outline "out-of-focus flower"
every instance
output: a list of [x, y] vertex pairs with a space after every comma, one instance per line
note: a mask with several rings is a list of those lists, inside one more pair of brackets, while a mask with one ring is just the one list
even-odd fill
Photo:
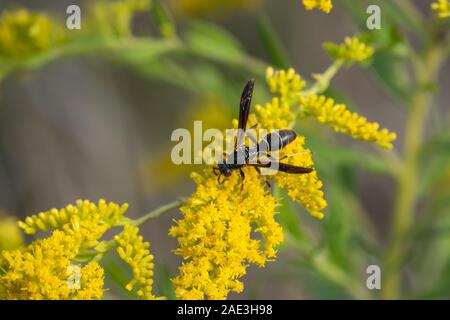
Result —
[[127, 36], [131, 35], [131, 25], [133, 16], [138, 12], [147, 10], [150, 6], [151, 0], [116, 0], [112, 1], [100, 0], [90, 3], [90, 7], [88, 13], [88, 22], [87, 31], [108, 36]]
[[320, 123], [330, 126], [334, 131], [343, 133], [348, 135], [355, 139], [370, 142], [376, 142], [380, 147], [389, 149], [393, 147], [391, 142], [396, 139], [396, 134], [391, 132], [384, 128], [380, 130], [379, 128], [379, 124], [375, 122], [367, 122], [366, 118], [360, 116], [356, 113], [348, 110], [345, 104], [336, 104], [333, 99], [322, 96], [310, 95], [312, 96], [300, 96], [301, 114], [303, 116], [313, 116]]
[[71, 266], [80, 249], [80, 241], [60, 230], [55, 230], [50, 237], [35, 241], [28, 246], [22, 249], [2, 251], [0, 255], [0, 299], [18, 299], [22, 300], [33, 299], [100, 299], [103, 295], [103, 270], [96, 262], [92, 262], [81, 268], [79, 281], [79, 286], [70, 286], [67, 271]]
[[153, 260], [153, 255], [151, 255], [149, 250], [150, 244], [143, 241], [143, 237], [139, 235], [139, 228], [135, 226], [126, 225], [123, 232], [115, 237], [114, 239], [118, 245], [117, 252], [121, 259], [127, 263], [132, 268], [133, 278], [126, 286], [127, 290], [132, 291], [135, 287], [138, 296], [145, 299], [153, 299], [157, 298], [152, 293], [153, 279], [152, 281], [154, 267]]
[[[202, 176], [193, 172], [192, 176], [197, 184], [197, 190], [181, 209], [183, 219], [170, 229], [169, 235], [177, 238], [180, 247], [175, 252], [184, 258], [179, 275], [173, 279], [177, 297], [181, 299], [225, 299], [230, 291], [239, 292], [243, 291], [243, 283], [239, 280], [245, 273], [250, 262], [262, 267], [268, 261], [276, 256], [276, 246], [283, 241], [282, 229], [274, 219], [277, 202], [273, 196], [265, 190], [264, 183], [258, 173], [252, 168], [244, 168], [245, 180], [241, 191], [242, 181], [238, 172], [234, 172], [223, 184], [217, 184], [217, 178], [209, 167]], [[258, 233], [263, 240], [256, 239], [252, 233]]]
[[331, 10], [333, 6], [332, 1], [330, 0], [303, 0], [303, 4], [306, 9], [309, 10], [318, 9], [326, 13], [329, 13]]
[[53, 45], [62, 39], [62, 33], [60, 28], [54, 23], [50, 17], [42, 13], [33, 12], [23, 9], [16, 10], [7, 10], [3, 11], [0, 17], [0, 57], [18, 59], [27, 58], [33, 55], [46, 51]]
[[[145, 170], [147, 174], [146, 177], [151, 180], [152, 185], [162, 189], [167, 188], [180, 181], [182, 177], [186, 177], [189, 173], [198, 169], [198, 165], [174, 165], [170, 158], [171, 148], [165, 147], [160, 151], [152, 155], [148, 158]], [[225, 129], [229, 124], [229, 107], [222, 102], [216, 100], [206, 99], [188, 108], [187, 112], [178, 126], [180, 128], [186, 128], [190, 132], [194, 132], [194, 121], [202, 121], [202, 130], [205, 131], [210, 128]]]
[[199, 17], [222, 14], [231, 12], [236, 11], [240, 11], [252, 9], [258, 6], [262, 1], [260, 0], [171, 0], [170, 3], [172, 9], [178, 16]]
[[437, 0], [437, 1], [432, 3], [431, 6], [432, 10], [436, 11], [439, 17], [442, 18], [446, 18], [450, 17], [450, 1], [446, 0]]
[[23, 238], [20, 230], [15, 219], [11, 217], [4, 215], [0, 211], [0, 251], [5, 250], [15, 249], [19, 247], [23, 244]]
[[343, 43], [338, 45], [331, 43], [326, 43], [324, 46], [330, 55], [336, 60], [341, 60], [348, 63], [357, 62], [362, 62], [370, 58], [374, 54], [374, 49], [366, 44], [356, 37], [346, 37]]

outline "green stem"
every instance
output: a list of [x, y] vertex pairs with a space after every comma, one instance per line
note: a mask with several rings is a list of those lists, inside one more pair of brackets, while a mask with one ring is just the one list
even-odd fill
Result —
[[[327, 68], [323, 73], [319, 74], [312, 74], [316, 81], [312, 86], [305, 90], [301, 91], [296, 95], [301, 96], [307, 96], [319, 94], [325, 91], [329, 86], [331, 81], [343, 65], [345, 61], [341, 60], [337, 60]], [[288, 125], [288, 129], [292, 129], [295, 125], [296, 121], [302, 110], [301, 106], [298, 106], [297, 110], [294, 112], [295, 114], [294, 120]]]
[[422, 12], [409, 0], [395, 0], [394, 2], [397, 6], [404, 14], [404, 15], [410, 19], [412, 24], [414, 24], [418, 30], [423, 30], [423, 24], [424, 16]]
[[180, 206], [186, 202], [186, 199], [183, 198], [178, 200], [160, 207], [150, 212], [138, 219], [134, 220], [132, 220], [132, 225], [137, 226], [139, 226], [143, 224], [160, 216], [165, 213], [174, 209]]
[[[134, 226], [139, 226], [162, 215], [163, 214], [168, 212], [180, 206], [186, 202], [186, 199], [183, 198], [168, 204], [162, 206], [150, 212], [138, 219], [132, 220], [130, 219], [125, 222], [120, 224], [122, 227], [126, 224], [130, 224]], [[105, 241], [100, 242], [94, 250], [98, 253], [93, 252], [93, 256], [92, 261], [97, 261], [102, 258], [104, 254], [115, 248], [117, 244], [115, 240], [111, 240]]]
[[405, 130], [405, 138], [403, 156], [403, 166], [398, 176], [398, 181], [396, 202], [394, 206], [394, 213], [393, 222], [390, 235], [391, 239], [385, 260], [384, 272], [383, 297], [389, 299], [398, 298], [400, 293], [401, 267], [405, 251], [406, 241], [407, 235], [411, 228], [414, 217], [414, 211], [417, 200], [417, 188], [418, 158], [419, 152], [422, 146], [423, 132], [432, 95], [429, 89], [430, 85], [436, 82], [436, 78], [444, 56], [440, 47], [436, 45], [428, 50], [420, 63], [416, 62], [414, 67], [417, 86], [416, 92], [412, 96], [410, 104], [410, 111]]
[[314, 75], [315, 79], [317, 80], [313, 86], [308, 89], [303, 91], [298, 94], [304, 96], [315, 95], [321, 93], [326, 90], [329, 86], [332, 79], [337, 73], [344, 64], [344, 60], [337, 60], [332, 64], [321, 74]]

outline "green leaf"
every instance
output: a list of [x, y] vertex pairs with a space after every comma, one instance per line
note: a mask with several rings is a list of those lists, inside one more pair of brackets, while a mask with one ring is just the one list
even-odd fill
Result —
[[318, 140], [308, 135], [307, 141], [311, 148], [315, 152], [314, 159], [320, 171], [318, 172], [333, 172], [337, 168], [350, 167], [352, 168], [359, 167], [373, 173], [385, 175], [393, 175], [394, 173], [390, 164], [386, 160], [375, 154], [352, 149], [346, 146], [332, 145], [323, 141]]
[[386, 28], [394, 25], [399, 25], [408, 30], [414, 31], [420, 34], [424, 31], [419, 17], [417, 17], [416, 12], [409, 9], [414, 8], [414, 4], [412, 4], [407, 11], [403, 8], [399, 7], [394, 1], [376, 1], [376, 2], [369, 0], [360, 0], [356, 1], [352, 0], [341, 0], [336, 3], [345, 8], [347, 12], [349, 12], [361, 30], [367, 30], [366, 23], [367, 19], [369, 16], [366, 11], [369, 5], [374, 4], [380, 6], [381, 12], [381, 18], [382, 28]]
[[257, 21], [257, 27], [260, 38], [267, 54], [272, 65], [278, 68], [287, 69], [292, 65], [288, 59], [286, 51], [283, 47], [281, 41], [276, 33], [267, 17], [260, 15]]
[[98, 253], [99, 252], [88, 250], [80, 250], [74, 260], [80, 262], [87, 262], [92, 260]]
[[192, 50], [198, 54], [223, 61], [233, 62], [238, 61], [242, 61], [246, 55], [245, 54], [243, 49], [238, 41], [226, 30], [214, 24], [196, 21], [190, 24], [186, 36], [186, 40], [187, 44]]
[[347, 268], [349, 263], [348, 259], [349, 255], [349, 243], [351, 236], [351, 231], [352, 221], [350, 211], [352, 210], [348, 203], [345, 194], [341, 191], [341, 187], [336, 184], [333, 188], [327, 191], [327, 199], [329, 206], [327, 218], [324, 221], [323, 225], [325, 233], [325, 239], [331, 258], [335, 263], [343, 268]]
[[156, 268], [155, 279], [155, 284], [157, 288], [158, 292], [159, 295], [167, 297], [167, 299], [171, 300], [175, 300], [176, 299], [175, 292], [171, 279], [173, 276], [170, 270], [167, 266], [162, 265]]
[[166, 38], [171, 38], [175, 36], [176, 28], [172, 17], [166, 5], [159, 0], [152, 0], [151, 11], [152, 15], [157, 26], [162, 36]]
[[407, 67], [403, 59], [396, 58], [387, 52], [378, 52], [374, 54], [371, 69], [374, 73], [381, 87], [392, 95], [403, 101], [406, 101], [411, 91], [410, 78]]
[[129, 268], [117, 255], [111, 253], [106, 255], [105, 255], [101, 262], [101, 264], [105, 271], [105, 275], [107, 286], [113, 288], [115, 293], [119, 294], [121, 298], [128, 299], [136, 299], [137, 297], [135, 293], [127, 290], [125, 287], [132, 278], [132, 274]]
[[280, 213], [277, 217], [284, 231], [287, 232], [297, 240], [301, 242], [304, 238], [304, 235], [301, 229], [301, 223], [299, 215], [292, 202], [287, 195], [285, 191], [279, 188], [275, 185], [273, 189], [275, 197], [279, 199], [280, 203]]
[[420, 194], [424, 195], [426, 193], [432, 191], [436, 188], [436, 184], [443, 180], [443, 174], [446, 170], [450, 170], [450, 130], [447, 130], [428, 141], [422, 150], [420, 156], [421, 173], [420, 177], [421, 181], [419, 188]]

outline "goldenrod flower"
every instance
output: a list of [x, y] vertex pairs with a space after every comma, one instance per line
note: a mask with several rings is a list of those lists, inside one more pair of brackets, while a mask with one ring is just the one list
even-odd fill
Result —
[[270, 102], [265, 104], [264, 106], [259, 104], [255, 105], [256, 114], [252, 114], [249, 118], [249, 124], [252, 125], [258, 123], [259, 128], [270, 130], [275, 129], [288, 128], [293, 121], [295, 121], [295, 115], [292, 111], [288, 102], [282, 99], [276, 97]]
[[[295, 175], [279, 172], [273, 178], [277, 185], [286, 190], [290, 198], [299, 203], [308, 211], [311, 216], [318, 219], [322, 219], [324, 215], [322, 211], [327, 207], [327, 203], [324, 198], [324, 194], [322, 190], [323, 184], [318, 178], [316, 170], [308, 174]], [[287, 156], [287, 158], [282, 162], [303, 167], [313, 167], [312, 152], [304, 147], [304, 137], [298, 136], [293, 142], [281, 150], [280, 157]]]
[[303, 0], [303, 4], [306, 9], [309, 10], [318, 9], [328, 14], [331, 10], [333, 6], [333, 5], [331, 0]]
[[103, 271], [94, 261], [80, 269], [81, 280], [79, 288], [69, 286], [67, 271], [80, 250], [80, 243], [74, 237], [56, 229], [49, 238], [35, 241], [25, 248], [11, 251], [6, 250], [1, 252], [0, 265], [0, 299], [95, 299], [100, 299], [103, 295]]
[[295, 71], [293, 68], [289, 68], [287, 71], [283, 70], [275, 71], [272, 67], [268, 67], [266, 71], [266, 78], [267, 84], [271, 93], [280, 95], [283, 98], [289, 101], [296, 97], [297, 93], [301, 91], [305, 87], [306, 83]]
[[99, 264], [99, 263], [94, 261], [84, 266], [80, 269], [80, 276], [81, 274], [80, 283], [80, 289], [78, 289], [72, 299], [77, 300], [94, 300], [103, 298], [104, 287], [104, 270]]
[[152, 281], [154, 267], [153, 260], [153, 256], [151, 255], [149, 250], [150, 244], [143, 241], [143, 237], [138, 234], [139, 228], [135, 226], [126, 225], [123, 232], [114, 238], [114, 239], [118, 245], [117, 252], [120, 257], [131, 267], [133, 274], [133, 278], [126, 286], [127, 290], [132, 291], [134, 287], [136, 287], [138, 296], [144, 299], [153, 299], [157, 298], [152, 293], [153, 279]]
[[436, 11], [439, 17], [442, 18], [446, 18], [450, 17], [450, 1], [446, 0], [437, 0], [437, 2], [433, 2], [431, 5], [432, 10]]
[[59, 29], [48, 15], [40, 13], [36, 13], [23, 9], [13, 10], [15, 11], [4, 10], [0, 17], [0, 57], [21, 59], [29, 57], [33, 55], [47, 50], [55, 43], [61, 39], [61, 34]]
[[[283, 240], [283, 233], [281, 228], [274, 218], [277, 203], [274, 197], [264, 189], [264, 183], [258, 173], [252, 168], [244, 168], [245, 180], [241, 191], [242, 181], [239, 173], [235, 172], [220, 185], [211, 169], [206, 169], [204, 176], [195, 173], [191, 174], [197, 185], [197, 190], [181, 209], [183, 219], [170, 229], [169, 234], [178, 239], [179, 247], [175, 252], [184, 258], [179, 275], [173, 279], [177, 297], [181, 299], [225, 299], [230, 291], [239, 292], [243, 291], [243, 285], [240, 279], [246, 272], [249, 263], [253, 263], [261, 267], [268, 261], [276, 256], [276, 248]], [[262, 240], [254, 237], [254, 233], [258, 233]]]
[[133, 16], [138, 12], [147, 10], [150, 5], [150, 0], [117, 0], [113, 1], [99, 0], [94, 2], [89, 9], [88, 24], [87, 31], [109, 36], [127, 36], [131, 35], [131, 25]]
[[301, 112], [303, 116], [313, 116], [321, 123], [330, 126], [334, 131], [344, 133], [356, 139], [371, 142], [375, 142], [381, 147], [390, 149], [392, 146], [392, 141], [396, 139], [396, 134], [390, 132], [386, 129], [379, 129], [379, 124], [375, 122], [367, 122], [366, 118], [360, 116], [356, 113], [350, 112], [344, 104], [335, 104], [333, 99], [322, 96], [310, 95], [312, 96], [300, 96]]
[[18, 228], [17, 223], [13, 217], [4, 216], [0, 211], [0, 252], [5, 249], [9, 250], [11, 249], [15, 249], [19, 247], [23, 244], [23, 239], [20, 228]]
[[343, 44], [338, 45], [331, 43], [326, 43], [324, 46], [330, 55], [336, 60], [340, 60], [348, 63], [355, 62], [362, 62], [370, 58], [374, 54], [374, 49], [366, 44], [356, 37], [346, 37]]
[[87, 200], [77, 200], [75, 205], [67, 205], [65, 208], [59, 209], [54, 208], [48, 211], [38, 213], [38, 214], [26, 218], [24, 222], [18, 222], [19, 226], [23, 229], [26, 234], [33, 234], [39, 231], [47, 231], [52, 229], [61, 228], [67, 225], [75, 229], [79, 226], [79, 222], [89, 219], [95, 220], [99, 224], [111, 227], [121, 218], [128, 207], [126, 203], [120, 206], [118, 204], [111, 202], [107, 204], [105, 200], [100, 199], [97, 205]]

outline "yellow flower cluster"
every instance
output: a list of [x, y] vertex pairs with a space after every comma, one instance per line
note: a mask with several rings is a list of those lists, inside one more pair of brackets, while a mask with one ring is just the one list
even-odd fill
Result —
[[[392, 148], [392, 143], [396, 138], [396, 134], [388, 131], [387, 129], [379, 129], [379, 124], [374, 122], [368, 122], [366, 118], [362, 117], [356, 113], [349, 111], [344, 104], [336, 104], [333, 99], [321, 95], [309, 94], [301, 91], [294, 91], [284, 90], [282, 95], [281, 90], [271, 90], [279, 95], [283, 102], [278, 107], [273, 103], [265, 108], [257, 107], [258, 117], [258, 122], [261, 123], [261, 127], [265, 127], [269, 129], [287, 128], [289, 123], [295, 121], [297, 116], [302, 117], [306, 117], [310, 116], [314, 117], [322, 124], [328, 125], [334, 130], [348, 135], [356, 139], [373, 143], [376, 142], [380, 147], [387, 148]], [[284, 78], [277, 76], [282, 71], [275, 71], [271, 68], [268, 68], [267, 75], [267, 82], [270, 88], [276, 88], [287, 87]], [[298, 112], [291, 111], [294, 104], [298, 104], [300, 108]], [[296, 96], [296, 100], [293, 104], [293, 99], [286, 99], [285, 96]], [[278, 113], [271, 110], [274, 107], [279, 110]], [[286, 73], [295, 74], [295, 71], [290, 70]], [[295, 77], [291, 75], [291, 78], [299, 79], [299, 76]]]
[[[288, 128], [295, 120], [295, 115], [292, 111], [289, 104], [286, 100], [276, 97], [272, 99], [272, 101], [267, 103], [263, 106], [258, 104], [255, 107], [256, 113], [249, 116], [249, 127], [257, 123], [258, 123], [259, 128], [270, 130], [275, 129]], [[237, 125], [237, 120], [235, 122]]]
[[437, 0], [437, 2], [433, 2], [431, 5], [432, 10], [436, 11], [439, 17], [442, 18], [446, 18], [450, 17], [450, 1], [446, 0]]
[[343, 43], [338, 45], [331, 43], [326, 43], [324, 46], [330, 55], [336, 60], [340, 60], [348, 63], [357, 62], [362, 62], [370, 58], [374, 54], [374, 49], [366, 44], [356, 37], [346, 37]]
[[91, 4], [90, 4], [88, 20], [88, 31], [109, 36], [127, 36], [131, 35], [131, 25], [133, 16], [138, 12], [147, 10], [149, 8], [151, 1], [149, 0], [118, 0], [112, 1], [108, 0], [98, 0]]
[[293, 68], [289, 68], [287, 71], [283, 70], [275, 71], [272, 67], [268, 67], [266, 71], [266, 76], [267, 84], [271, 93], [280, 95], [280, 96], [288, 101], [296, 98], [298, 92], [299, 92], [305, 87], [306, 83], [295, 71]]
[[[312, 217], [319, 219], [323, 219], [325, 215], [321, 212], [327, 207], [327, 203], [324, 198], [324, 194], [322, 190], [323, 184], [318, 178], [316, 170], [308, 174], [301, 174], [299, 175], [280, 172], [273, 177], [278, 186], [286, 190], [290, 198], [299, 203], [305, 208]], [[304, 137], [299, 136], [293, 142], [281, 150], [280, 155], [281, 157], [286, 156], [286, 159], [282, 162], [303, 167], [313, 167], [312, 152], [304, 147]]]
[[97, 262], [91, 262], [83, 266], [77, 266], [80, 270], [79, 286], [69, 286], [68, 271], [72, 266], [72, 262], [99, 244], [98, 241], [108, 229], [116, 225], [122, 217], [127, 208], [127, 204], [120, 206], [114, 203], [107, 203], [102, 198], [97, 205], [87, 200], [78, 200], [75, 205], [69, 205], [61, 209], [52, 209], [27, 218], [18, 224], [26, 233], [33, 234], [39, 231], [47, 231], [55, 229], [50, 237], [32, 242], [29, 246], [18, 250], [2, 251], [0, 259], [0, 297], [7, 299], [100, 299], [103, 295], [103, 270]]
[[33, 55], [47, 50], [55, 43], [61, 39], [61, 33], [52, 20], [47, 15], [40, 13], [34, 13], [24, 9], [13, 10], [15, 11], [4, 10], [0, 17], [0, 57], [20, 59], [29, 57]]
[[335, 104], [333, 99], [322, 96], [311, 95], [306, 97], [300, 97], [300, 103], [302, 107], [302, 116], [313, 116], [321, 123], [330, 126], [334, 131], [344, 133], [356, 139], [371, 142], [376, 142], [380, 147], [389, 149], [393, 147], [391, 142], [396, 139], [396, 134], [388, 131], [386, 128], [379, 130], [379, 124], [375, 122], [367, 122], [366, 118], [360, 116], [356, 113], [349, 111], [344, 104]]
[[127, 263], [131, 267], [133, 274], [133, 278], [126, 286], [127, 290], [132, 291], [135, 286], [137, 287], [137, 295], [144, 299], [155, 299], [155, 297], [152, 293], [153, 280], [152, 279], [154, 266], [153, 261], [153, 255], [151, 255], [149, 250], [150, 244], [143, 241], [143, 237], [138, 234], [139, 228], [135, 226], [126, 225], [123, 232], [113, 238], [118, 245], [117, 252], [121, 259]]
[[[221, 184], [217, 184], [217, 177], [213, 174], [211, 169], [206, 169], [204, 176], [193, 173], [192, 177], [197, 184], [197, 190], [181, 209], [183, 219], [170, 229], [169, 234], [178, 239], [179, 247], [175, 252], [184, 258], [179, 275], [173, 279], [177, 297], [181, 299], [225, 299], [230, 291], [239, 292], [243, 291], [243, 284], [239, 279], [245, 275], [249, 263], [253, 263], [261, 267], [271, 258], [275, 257], [276, 253], [275, 247], [283, 241], [283, 234], [281, 228], [274, 218], [277, 203], [274, 197], [266, 191], [262, 179], [254, 168], [244, 168], [245, 178], [242, 188], [242, 179], [236, 171]], [[253, 233], [258, 233], [263, 240], [254, 237]]]
[[303, 0], [303, 4], [306, 9], [309, 10], [318, 9], [328, 14], [331, 10], [333, 6], [333, 5], [331, 0]]
[[73, 237], [60, 230], [55, 230], [49, 238], [37, 240], [25, 248], [10, 251], [6, 250], [1, 252], [0, 263], [0, 299], [100, 299], [103, 295], [103, 270], [96, 262], [92, 262], [80, 268], [79, 286], [70, 286], [67, 271], [72, 266], [71, 261], [75, 259], [80, 249], [80, 242]]
[[77, 290], [75, 295], [71, 298], [74, 300], [89, 300], [100, 299], [103, 297], [104, 287], [104, 270], [99, 264], [99, 263], [94, 261], [89, 263], [81, 268], [80, 271], [81, 278], [80, 279], [80, 289]]
[[97, 205], [87, 200], [77, 200], [75, 205], [67, 205], [66, 207], [59, 210], [55, 208], [26, 218], [24, 222], [19, 222], [19, 227], [23, 229], [26, 234], [35, 234], [38, 230], [45, 231], [62, 227], [65, 225], [69, 224], [73, 227], [78, 225], [80, 221], [84, 221], [92, 219], [103, 225], [112, 226], [123, 216], [128, 207], [126, 203], [120, 206], [118, 204], [111, 202], [107, 204], [105, 200], [100, 199]]
[[15, 219], [4, 215], [0, 211], [0, 252], [5, 249], [9, 250], [11, 249], [15, 249], [19, 247], [23, 244], [23, 239], [21, 231], [18, 227]]

